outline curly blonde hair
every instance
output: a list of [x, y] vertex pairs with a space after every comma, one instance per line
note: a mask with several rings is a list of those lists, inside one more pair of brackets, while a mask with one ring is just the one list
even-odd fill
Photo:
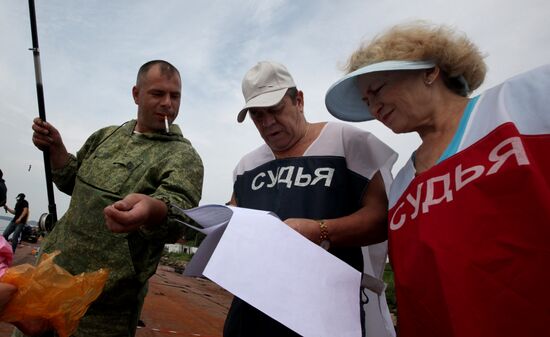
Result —
[[[431, 61], [437, 64], [443, 72], [445, 82], [450, 89], [465, 96], [469, 94], [483, 83], [487, 69], [482, 55], [477, 47], [463, 34], [459, 34], [447, 26], [441, 25], [437, 26], [423, 21], [416, 21], [408, 24], [397, 25], [370, 41], [363, 43], [350, 57], [345, 68], [348, 73], [371, 64], [391, 60], [406, 60]], [[465, 81], [468, 86], [463, 86]]]

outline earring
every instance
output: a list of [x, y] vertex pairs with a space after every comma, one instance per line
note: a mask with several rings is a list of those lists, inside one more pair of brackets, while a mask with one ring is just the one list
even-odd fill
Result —
[[430, 86], [432, 83], [432, 81], [426, 80], [424, 81], [427, 86]]

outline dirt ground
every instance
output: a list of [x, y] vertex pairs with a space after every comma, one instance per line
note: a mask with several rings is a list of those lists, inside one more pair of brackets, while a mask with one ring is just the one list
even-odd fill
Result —
[[189, 336], [222, 337], [223, 324], [233, 296], [229, 293], [210, 281], [203, 279], [186, 277], [174, 272], [172, 267], [159, 266], [156, 273], [150, 280], [148, 294], [146, 298], [141, 318], [146, 327], [139, 328], [136, 337], [168, 336]]
[[[155, 275], [150, 279], [148, 295], [145, 300], [141, 318], [145, 325], [144, 327], [139, 327], [135, 337], [194, 336], [192, 337], [221, 337], [225, 317], [232, 299], [232, 295], [215, 284], [207, 280], [203, 279], [185, 277], [178, 273], [174, 272], [173, 268], [165, 266], [159, 266]], [[39, 245], [23, 242], [18, 248], [14, 257], [13, 265], [28, 263], [33, 264], [35, 260], [34, 253]], [[0, 323], [0, 337], [9, 337], [14, 327], [7, 323]]]

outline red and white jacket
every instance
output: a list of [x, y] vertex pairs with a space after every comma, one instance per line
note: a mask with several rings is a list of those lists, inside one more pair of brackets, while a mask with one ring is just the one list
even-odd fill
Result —
[[456, 153], [416, 177], [411, 159], [398, 174], [392, 185], [390, 193], [389, 233], [390, 257], [395, 273], [399, 322], [398, 333], [400, 337], [419, 336], [456, 337], [550, 336], [550, 183], [550, 64], [511, 79], [485, 92], [480, 96], [467, 121]]

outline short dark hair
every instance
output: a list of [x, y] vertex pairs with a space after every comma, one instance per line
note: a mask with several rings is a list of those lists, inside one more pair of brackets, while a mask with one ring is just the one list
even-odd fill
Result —
[[147, 62], [141, 66], [138, 72], [136, 82], [136, 86], [143, 79], [151, 67], [157, 64], [161, 67], [160, 68], [161, 74], [170, 77], [176, 74], [180, 78], [181, 78], [180, 74], [177, 68], [168, 62], [163, 60], [153, 60]]
[[3, 178], [3, 173], [1, 169], [0, 170], [0, 179]]
[[294, 105], [295, 103], [296, 105], [296, 99], [298, 91], [299, 90], [295, 87], [288, 88], [286, 95], [288, 95], [291, 99]]

